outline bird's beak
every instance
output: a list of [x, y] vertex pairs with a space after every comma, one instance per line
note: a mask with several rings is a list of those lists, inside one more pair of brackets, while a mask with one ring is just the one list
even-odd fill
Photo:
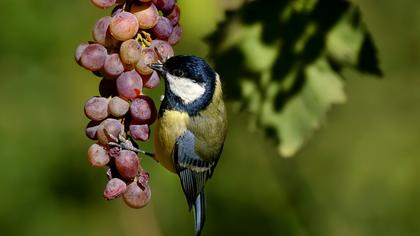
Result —
[[149, 65], [149, 67], [158, 72], [158, 73], [162, 75], [165, 74], [166, 70], [163, 64], [159, 63], [153, 63]]

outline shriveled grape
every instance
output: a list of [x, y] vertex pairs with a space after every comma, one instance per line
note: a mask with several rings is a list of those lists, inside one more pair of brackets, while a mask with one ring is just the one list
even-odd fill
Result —
[[111, 200], [117, 198], [123, 194], [125, 192], [126, 192], [127, 187], [126, 183], [122, 180], [118, 178], [113, 178], [109, 180], [105, 188], [103, 195], [106, 200]]
[[103, 167], [109, 163], [110, 159], [106, 149], [102, 146], [98, 144], [93, 144], [89, 147], [87, 157], [88, 155], [88, 159], [91, 165], [95, 167]]
[[136, 181], [133, 181], [132, 183], [128, 185], [126, 190], [123, 196], [124, 201], [129, 207], [136, 208], [136, 209], [141, 208], [145, 206], [150, 202], [151, 196], [151, 191], [149, 185], [146, 186], [142, 189]]

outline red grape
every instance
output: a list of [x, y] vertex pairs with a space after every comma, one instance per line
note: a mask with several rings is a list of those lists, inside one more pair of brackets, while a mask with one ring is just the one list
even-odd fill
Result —
[[131, 104], [130, 109], [130, 113], [134, 121], [138, 123], [139, 124], [152, 124], [155, 120], [157, 115], [157, 111], [152, 99], [149, 97], [145, 96], [141, 96], [139, 97], [134, 99]]
[[116, 40], [111, 36], [109, 31], [109, 27], [112, 17], [108, 16], [105, 16], [98, 20], [95, 25], [92, 32], [93, 39], [98, 43], [104, 46], [108, 47], [113, 45], [116, 44]]
[[117, 88], [117, 90], [120, 96], [127, 99], [132, 99], [140, 95], [142, 90], [142, 80], [140, 76], [135, 70], [130, 70], [132, 71], [125, 72], [121, 74], [118, 78], [116, 82]]
[[136, 122], [132, 122], [129, 126], [130, 133], [131, 135], [135, 140], [146, 141], [149, 139], [150, 134], [150, 130], [148, 125], [146, 124], [136, 124]]
[[90, 121], [87, 125], [86, 130], [85, 128], [85, 133], [87, 137], [93, 140], [97, 140], [97, 130], [99, 126], [100, 122], [96, 121]]
[[80, 65], [80, 59], [83, 52], [89, 45], [89, 43], [81, 43], [76, 49], [75, 54], [75, 58], [76, 62]]
[[166, 40], [168, 39], [172, 32], [173, 28], [171, 21], [167, 18], [162, 16], [160, 16], [157, 23], [152, 29], [152, 31], [155, 37], [159, 39]]
[[137, 175], [139, 167], [139, 161], [136, 153], [132, 151], [126, 150], [121, 150], [119, 155], [115, 160], [115, 164], [118, 171], [121, 176], [126, 179], [132, 179]]
[[178, 43], [182, 36], [182, 29], [180, 25], [175, 25], [177, 26], [174, 26], [173, 30], [169, 38], [168, 37], [168, 42], [170, 45], [174, 45]]
[[103, 9], [108, 8], [112, 6], [116, 3], [116, 0], [91, 0], [92, 3], [96, 6]]
[[163, 12], [166, 13], [170, 13], [172, 11], [175, 6], [176, 2], [176, 0], [152, 0], [155, 5]]
[[177, 25], [179, 23], [180, 15], [180, 10], [178, 6], [176, 5], [171, 12], [172, 13], [170, 13], [166, 16], [171, 22], [173, 26]]
[[174, 56], [174, 52], [172, 47], [167, 41], [159, 40], [153, 40], [151, 46], [151, 47], [155, 48], [157, 52], [163, 60], [166, 60], [171, 57]]

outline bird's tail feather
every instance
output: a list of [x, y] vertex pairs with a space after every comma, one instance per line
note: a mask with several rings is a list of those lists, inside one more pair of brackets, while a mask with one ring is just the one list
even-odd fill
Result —
[[205, 217], [205, 200], [204, 189], [197, 197], [195, 202], [193, 206], [194, 210], [195, 231], [195, 236], [200, 236], [202, 229], [204, 225]]

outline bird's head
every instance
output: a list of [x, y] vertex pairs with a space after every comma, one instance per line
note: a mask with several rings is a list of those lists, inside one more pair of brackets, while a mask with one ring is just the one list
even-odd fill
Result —
[[186, 106], [191, 105], [197, 106], [196, 105], [208, 103], [211, 99], [214, 92], [217, 74], [214, 71], [207, 63], [204, 59], [194, 56], [185, 56], [180, 55], [169, 58], [165, 63], [155, 63], [150, 65], [150, 67], [157, 71], [165, 81], [165, 97], [170, 97], [167, 99], [173, 99], [181, 103]]

